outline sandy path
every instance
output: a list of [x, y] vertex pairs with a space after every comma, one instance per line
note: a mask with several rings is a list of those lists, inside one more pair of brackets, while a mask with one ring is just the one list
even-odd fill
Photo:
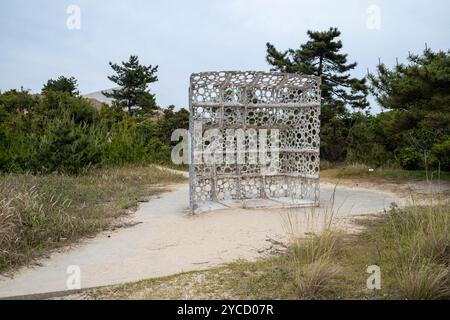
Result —
[[[273, 241], [287, 241], [285, 218], [287, 214], [299, 221], [299, 232], [306, 231], [311, 209], [285, 209], [257, 210], [229, 209], [216, 211], [196, 216], [187, 216], [188, 192], [188, 185], [173, 186], [172, 191], [141, 205], [138, 211], [129, 218], [129, 222], [140, 223], [132, 227], [102, 234], [66, 251], [53, 253], [51, 257], [40, 262], [41, 266], [20, 269], [14, 279], [0, 278], [0, 297], [6, 297], [67, 290], [67, 267], [74, 265], [79, 266], [81, 271], [81, 283], [83, 288], [116, 284], [169, 275], [182, 272], [207, 268], [240, 259], [254, 259], [266, 254], [271, 249]], [[395, 201], [400, 201], [394, 194], [356, 188], [338, 187], [335, 196], [335, 205], [341, 217], [381, 211]], [[315, 214], [322, 215], [330, 200], [334, 186], [329, 184], [321, 184], [322, 207], [315, 209]]]

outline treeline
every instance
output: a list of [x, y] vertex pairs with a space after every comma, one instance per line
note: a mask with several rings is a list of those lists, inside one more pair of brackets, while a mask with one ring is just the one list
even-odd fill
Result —
[[[330, 162], [362, 163], [373, 166], [395, 166], [410, 170], [430, 168], [450, 171], [450, 52], [437, 52], [427, 49], [420, 55], [409, 55], [407, 64], [398, 64], [391, 69], [381, 63], [375, 72], [362, 79], [352, 77], [350, 73], [357, 65], [347, 61], [347, 55], [341, 52], [343, 47], [338, 29], [332, 28], [324, 32], [308, 32], [309, 40], [296, 50], [279, 51], [271, 44], [267, 44], [267, 60], [274, 71], [295, 72], [322, 77], [322, 101], [321, 158]], [[63, 77], [46, 82], [40, 95], [33, 95], [28, 92], [12, 90], [0, 94], [0, 172], [63, 173], [77, 174], [91, 167], [115, 166], [131, 163], [139, 164], [150, 163], [169, 164], [172, 146], [171, 134], [176, 129], [189, 127], [189, 112], [185, 109], [175, 112], [173, 106], [164, 110], [157, 107], [155, 97], [148, 87], [157, 80], [158, 67], [141, 65], [135, 55], [128, 60], [119, 65], [110, 63], [114, 74], [108, 78], [120, 88], [103, 94], [114, 99], [113, 105], [96, 108], [92, 101], [79, 96], [76, 79]], [[371, 116], [367, 99], [370, 93], [375, 97], [384, 112]]]
[[72, 174], [78, 174], [89, 168], [133, 164], [157, 163], [166, 164], [170, 163], [172, 144], [170, 140], [172, 131], [181, 127], [188, 128], [189, 112], [183, 109], [175, 113], [172, 107], [156, 114], [148, 113], [137, 117], [119, 109], [105, 106], [99, 111], [94, 108], [89, 100], [71, 95], [65, 92], [48, 91], [40, 95], [31, 95], [27, 92], [14, 90], [0, 94], [0, 172], [18, 172], [45, 173], [57, 172]]
[[378, 67], [377, 73], [369, 76], [371, 90], [378, 102], [386, 111], [375, 116], [352, 115], [348, 142], [347, 161], [369, 163], [376, 165], [397, 164], [406, 169], [433, 169], [450, 170], [450, 57], [449, 52], [433, 52], [427, 48], [422, 55], [409, 55], [407, 64], [399, 64], [391, 70], [382, 64]]
[[[275, 71], [296, 72], [322, 77], [322, 105], [321, 158], [333, 162], [363, 163], [374, 166], [395, 166], [410, 170], [421, 169], [433, 169], [450, 170], [450, 52], [434, 52], [428, 48], [420, 55], [408, 55], [407, 63], [395, 65], [392, 69], [381, 63], [375, 72], [362, 79], [354, 78], [349, 74], [358, 64], [348, 62], [347, 55], [341, 52], [343, 47], [339, 30], [332, 28], [324, 32], [308, 32], [309, 40], [295, 50], [279, 51], [271, 44], [267, 43], [267, 61]], [[370, 92], [384, 111], [375, 116], [369, 114], [369, 104], [367, 99]]]

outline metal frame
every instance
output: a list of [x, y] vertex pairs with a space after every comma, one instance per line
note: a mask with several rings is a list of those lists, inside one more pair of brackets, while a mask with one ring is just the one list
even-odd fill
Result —
[[[190, 204], [194, 213], [203, 203], [214, 202], [226, 204], [258, 199], [274, 201], [283, 207], [319, 206], [320, 155], [320, 141], [321, 79], [317, 77], [273, 72], [208, 72], [192, 74], [190, 81], [189, 99], [190, 103], [190, 136], [191, 140], [190, 169]], [[270, 131], [279, 130], [280, 134], [277, 151], [280, 155], [279, 168], [273, 173], [263, 171], [261, 165], [233, 164], [200, 164], [195, 160], [205, 152], [206, 146], [201, 136], [207, 129], [216, 129], [223, 134], [227, 129], [258, 130], [264, 129]], [[258, 137], [246, 137], [246, 147], [254, 141], [258, 145]], [[203, 132], [196, 132], [194, 123], [201, 123]], [[222, 140], [219, 152], [225, 155], [225, 144]]]

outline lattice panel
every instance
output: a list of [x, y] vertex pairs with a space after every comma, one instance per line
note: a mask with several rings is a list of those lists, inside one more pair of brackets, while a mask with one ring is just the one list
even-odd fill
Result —
[[[319, 204], [320, 149], [320, 78], [295, 74], [255, 72], [210, 72], [191, 75], [190, 100], [192, 149], [190, 174], [191, 204], [193, 211], [203, 203], [211, 201], [220, 202], [235, 200], [266, 199], [294, 205], [310, 205], [315, 206]], [[267, 156], [270, 161], [263, 163], [260, 151], [263, 146], [268, 149]], [[239, 145], [237, 136], [230, 136], [229, 132], [239, 132], [243, 135]], [[264, 131], [268, 136], [263, 136]]]

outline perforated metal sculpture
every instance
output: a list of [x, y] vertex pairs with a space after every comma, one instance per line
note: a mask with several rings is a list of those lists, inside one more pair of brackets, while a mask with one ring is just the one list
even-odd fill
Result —
[[[190, 198], [191, 206], [194, 211], [204, 203], [217, 202], [227, 205], [250, 200], [269, 200], [286, 207], [319, 206], [320, 146], [320, 78], [295, 74], [255, 72], [210, 72], [191, 75], [190, 98], [190, 131], [191, 137]], [[270, 163], [263, 159], [260, 147], [267, 146], [268, 153], [272, 158]], [[204, 161], [207, 153], [211, 161]]]

